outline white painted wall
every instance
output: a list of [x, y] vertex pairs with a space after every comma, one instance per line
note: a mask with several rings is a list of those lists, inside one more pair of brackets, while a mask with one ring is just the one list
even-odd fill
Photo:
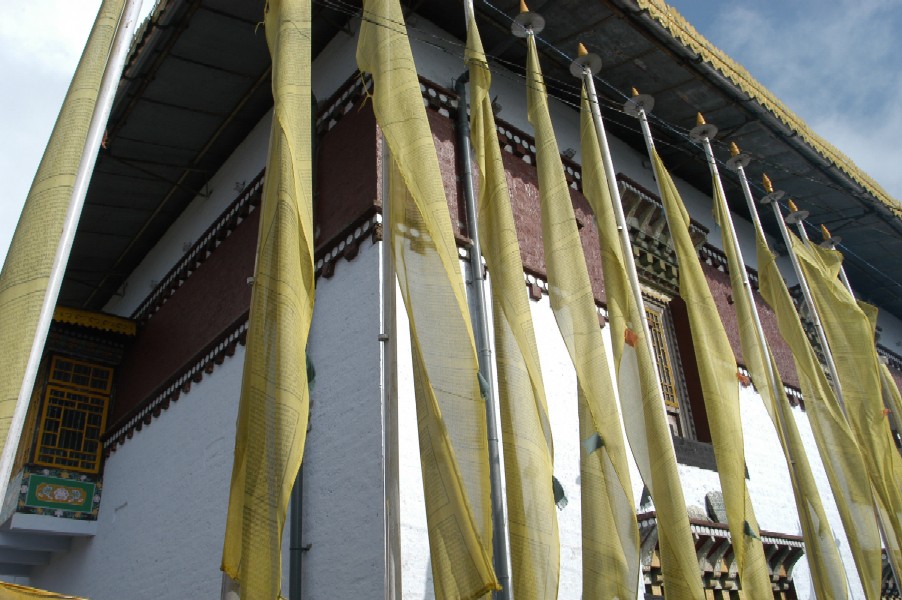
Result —
[[236, 353], [173, 404], [155, 420], [120, 447], [105, 463], [103, 499], [98, 517], [97, 537], [73, 540], [69, 553], [56, 555], [48, 566], [33, 569], [32, 584], [41, 588], [101, 600], [153, 600], [218, 597], [221, 581], [219, 570], [233, 454], [238, 394], [240, 387], [244, 350], [241, 346]]
[[304, 465], [303, 545], [311, 545], [303, 559], [303, 598], [374, 598], [383, 585], [384, 551], [383, 536], [384, 494], [382, 484], [382, 442], [379, 322], [380, 307], [379, 246], [365, 239], [356, 258], [349, 262], [339, 259], [332, 279], [319, 279], [309, 349], [316, 373], [312, 396], [310, 426]]

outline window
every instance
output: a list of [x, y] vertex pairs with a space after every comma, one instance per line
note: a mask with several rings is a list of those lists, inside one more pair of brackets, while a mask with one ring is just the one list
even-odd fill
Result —
[[105, 428], [112, 386], [112, 368], [58, 356], [53, 356], [44, 397], [43, 407], [35, 454], [35, 462], [39, 465], [96, 474], [100, 470], [101, 448], [100, 437]]
[[673, 436], [686, 437], [692, 433], [691, 419], [687, 419], [682, 400], [685, 396], [682, 379], [679, 375], [682, 371], [677, 348], [672, 341], [675, 337], [665, 299], [650, 298], [646, 293], [645, 302], [646, 315], [663, 394], [668, 421]]

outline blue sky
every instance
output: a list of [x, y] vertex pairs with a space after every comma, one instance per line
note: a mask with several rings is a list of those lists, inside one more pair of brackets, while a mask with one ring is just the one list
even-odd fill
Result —
[[[902, 168], [899, 164], [899, 138], [902, 133], [902, 55], [896, 32], [902, 31], [902, 2], [895, 0], [808, 0], [739, 2], [735, 0], [674, 0], [670, 2], [711, 41], [736, 59], [814, 129], [850, 157], [897, 198], [902, 198]], [[0, 5], [0, 127], [0, 175], [4, 192], [0, 205], [0, 256], [4, 256], [23, 202], [98, 6], [100, 0], [31, 0]], [[154, 0], [145, 0], [142, 11], [146, 14]]]
[[760, 0], [753, 2], [705, 0], [670, 0], [671, 5], [679, 11], [710, 41], [743, 65], [815, 131], [833, 144], [879, 182], [895, 199], [902, 199], [902, 167], [899, 163], [902, 129], [902, 55], [898, 32], [902, 30], [902, 3], [897, 0]]

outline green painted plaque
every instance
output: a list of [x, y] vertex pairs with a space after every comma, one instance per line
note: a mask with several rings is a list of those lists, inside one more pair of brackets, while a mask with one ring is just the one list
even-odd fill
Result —
[[95, 483], [45, 476], [32, 473], [29, 477], [26, 501], [27, 506], [77, 512], [91, 512], [95, 490]]

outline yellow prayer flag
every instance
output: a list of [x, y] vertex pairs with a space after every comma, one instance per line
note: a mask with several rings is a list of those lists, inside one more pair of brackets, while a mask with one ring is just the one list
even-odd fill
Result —
[[391, 153], [390, 176], [391, 197], [390, 210], [391, 241], [402, 295], [409, 318], [426, 512], [436, 598], [442, 599], [477, 598], [499, 587], [491, 564], [492, 532], [485, 404], [480, 391], [477, 358], [456, 247], [433, 139], [430, 131], [399, 0], [365, 0], [357, 57], [360, 70], [373, 74], [373, 110]]
[[631, 449], [653, 500], [657, 517], [662, 572], [667, 599], [704, 599], [699, 568], [670, 432], [664, 407], [664, 401], [654, 364], [651, 345], [645, 338], [639, 309], [632, 292], [608, 183], [598, 140], [587, 98], [583, 92], [581, 119], [583, 169], [582, 173], [583, 191], [595, 215], [600, 245], [608, 312], [621, 405]]
[[480, 173], [478, 207], [479, 235], [492, 283], [494, 327], [505, 468], [513, 588], [518, 600], [554, 600], [558, 591], [560, 549], [557, 516], [553, 488], [553, 449], [547, 405], [529, 304], [524, 283], [522, 263], [502, 158], [489, 93], [491, 77], [475, 20], [470, 19], [466, 59], [469, 66], [471, 98], [470, 126], [472, 143]]
[[657, 153], [653, 152], [654, 171], [662, 192], [662, 198], [679, 267], [679, 282], [680, 296], [686, 302], [703, 394], [733, 546], [738, 566], [741, 588], [749, 598], [771, 598], [773, 592], [757, 524], [746, 485], [743, 439], [740, 416], [737, 365], [689, 232], [690, 219], [674, 183]]
[[4, 582], [0, 582], [0, 600], [88, 600], [84, 598], [61, 594], [43, 590], [27, 586]]
[[281, 540], [290, 494], [302, 461], [309, 410], [309, 397], [305, 355], [314, 302], [314, 283], [312, 211], [311, 124], [312, 99], [310, 62], [311, 16], [309, 0], [268, 0], [264, 24], [272, 61], [274, 111], [261, 212], [258, 246], [236, 436], [235, 452], [221, 570], [240, 584], [241, 599], [277, 599], [281, 581]]
[[638, 533], [624, 441], [593, 294], [569, 193], [549, 113], [546, 91], [538, 60], [534, 36], [528, 35], [527, 90], [528, 117], [535, 130], [536, 154], [542, 215], [543, 240], [551, 305], [561, 334], [576, 369], [578, 386], [580, 434], [582, 444], [581, 469], [583, 567], [583, 595], [587, 598], [635, 598], [637, 594], [639, 561]]
[[766, 340], [761, 337], [756, 318], [757, 309], [750, 300], [745, 283], [745, 266], [735, 250], [736, 245], [726, 201], [716, 180], [712, 182], [714, 193], [714, 216], [721, 230], [722, 241], [727, 260], [743, 355], [747, 367], [775, 427], [786, 460], [797, 510], [799, 516], [815, 593], [818, 598], [848, 598], [848, 584], [839, 554], [789, 402], [773, 356]]
[[[26, 374], [26, 368], [37, 333], [39, 318], [54, 268], [64, 269], [66, 265], [54, 265], [71, 200], [77, 172], [82, 159], [101, 84], [118, 26], [125, 8], [125, 0], [105, 0], [101, 6], [28, 194], [0, 275], [0, 351], [2, 355], [3, 372], [0, 376], [0, 452], [4, 448]], [[17, 449], [13, 446], [6, 451], [14, 456]], [[6, 490], [5, 481], [0, 490]]]
[[840, 408], [801, 323], [791, 296], [776, 264], [776, 260], [761, 233], [757, 230], [756, 237], [758, 270], [761, 294], [776, 316], [779, 331], [791, 350], [805, 401], [806, 411], [843, 525], [865, 594], [865, 598], [879, 598], [881, 582], [881, 548], [870, 487], [860, 449]]
[[896, 570], [902, 568], [902, 552], [895, 540], [902, 539], [902, 491], [899, 484], [902, 479], [902, 459], [893, 442], [882, 400], [882, 389], [879, 363], [876, 352], [873, 326], [869, 318], [837, 277], [843, 256], [837, 251], [804, 243], [791, 233], [792, 245], [812, 294], [837, 370], [848, 421], [857, 439], [862, 452], [884, 531], [884, 540], [889, 542], [888, 555]]

